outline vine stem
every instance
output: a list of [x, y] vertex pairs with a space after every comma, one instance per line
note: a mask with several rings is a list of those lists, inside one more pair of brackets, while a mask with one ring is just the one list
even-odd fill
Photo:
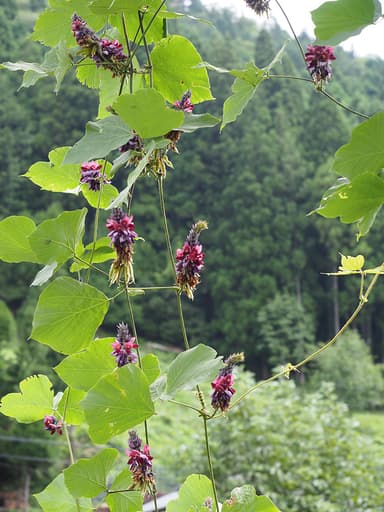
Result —
[[140, 29], [142, 34], [143, 42], [147, 59], [147, 66], [149, 73], [149, 85], [151, 89], [153, 86], [153, 78], [152, 65], [151, 58], [146, 39], [144, 31], [143, 20], [144, 14], [142, 14], [139, 10], [138, 14]]
[[164, 192], [164, 188], [163, 184], [164, 176], [159, 176], [158, 179], [158, 189], [160, 202], [160, 206], [162, 217], [164, 233], [165, 235], [168, 254], [170, 260], [174, 275], [176, 280], [176, 270], [174, 264], [174, 260], [172, 247], [170, 237], [168, 225], [165, 205]]
[[210, 477], [212, 484], [214, 496], [214, 499], [216, 507], [216, 511], [219, 512], [219, 505], [217, 492], [214, 474], [211, 454], [209, 440], [207, 422], [207, 417], [203, 415], [204, 430], [205, 442], [207, 458], [209, 469]]
[[295, 40], [299, 48], [301, 54], [304, 61], [305, 63], [305, 53], [296, 33], [291, 23], [289, 18], [284, 9], [280, 3], [279, 0], [275, 0], [275, 1], [286, 20], [292, 33]]
[[[134, 314], [132, 303], [128, 290], [129, 286], [127, 282], [125, 284], [125, 294], [130, 318], [133, 332], [137, 344], [139, 345], [139, 341]], [[147, 420], [144, 420], [144, 424], [145, 436], [146, 444], [149, 445], [149, 437], [148, 424]], [[138, 356], [138, 360], [139, 366], [141, 370], [143, 369], [140, 349], [139, 346], [136, 350]], [[156, 492], [154, 491], [152, 494], [154, 506], [155, 508], [155, 512], [158, 512], [158, 509]]]
[[296, 371], [332, 346], [337, 340], [347, 329], [358, 316], [364, 306], [368, 301], [368, 297], [377, 282], [380, 274], [375, 274], [368, 287], [365, 294], [362, 294], [360, 289], [360, 299], [358, 305], [350, 316], [332, 339], [331, 339], [324, 345], [312, 353], [295, 365], [288, 364], [286, 368], [278, 373], [260, 382], [253, 386], [240, 396], [230, 407], [232, 409], [240, 403], [244, 398], [257, 389], [283, 376], [287, 376], [292, 371]]
[[[64, 420], [63, 422], [63, 428], [67, 442], [70, 459], [71, 465], [75, 464], [75, 459], [73, 451], [70, 437], [68, 429], [66, 424]], [[77, 512], [80, 512], [80, 505], [79, 500], [77, 497], [75, 500], [76, 504]]]

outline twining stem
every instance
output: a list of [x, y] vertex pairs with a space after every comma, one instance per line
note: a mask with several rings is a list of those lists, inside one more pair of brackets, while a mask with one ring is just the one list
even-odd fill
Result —
[[181, 298], [181, 293], [179, 290], [177, 293], [177, 302], [178, 308], [179, 320], [183, 338], [184, 345], [186, 350], [190, 350], [190, 346], [186, 329], [183, 312]]
[[151, 58], [146, 39], [144, 32], [143, 20], [144, 14], [139, 11], [138, 14], [140, 29], [142, 34], [145, 51], [147, 59], [147, 68], [149, 72], [149, 85], [151, 89], [153, 86], [153, 78], [152, 65]]
[[[87, 278], [86, 281], [88, 284], [90, 277], [91, 271], [91, 267], [94, 254], [97, 240], [98, 232], [99, 216], [101, 199], [103, 191], [103, 184], [101, 181], [100, 185], [100, 189], [99, 193], [97, 206], [95, 214], [94, 229], [93, 236], [93, 240], [91, 252], [87, 274]], [[102, 171], [102, 175], [104, 176], [107, 161], [105, 158]]]
[[304, 61], [305, 63], [305, 54], [302, 46], [290, 21], [290, 20], [282, 6], [278, 0], [275, 0], [275, 1], [286, 20], [292, 33], [295, 40], [299, 48], [301, 54]]
[[199, 409], [189, 404], [175, 400], [171, 399], [167, 399], [168, 402], [188, 408], [189, 408], [200, 414], [201, 413], [201, 409]]
[[[345, 110], [353, 114], [366, 119], [370, 119], [371, 116], [360, 112], [351, 107], [346, 105], [340, 101], [323, 89], [319, 89], [318, 92], [323, 95], [336, 104]], [[265, 78], [289, 79], [302, 81], [310, 83], [314, 85], [316, 83], [312, 79], [301, 77], [296, 76], [288, 75], [273, 74], [267, 73]]]
[[[131, 324], [133, 333], [137, 344], [140, 345], [134, 315], [131, 299], [129, 294], [128, 289], [129, 288], [128, 283], [125, 283], [125, 293]], [[144, 424], [145, 436], [146, 444], [149, 445], [149, 436], [148, 425], [147, 420], [144, 420]], [[136, 349], [138, 357], [138, 363], [141, 370], [143, 369], [141, 355], [140, 350], [140, 346]], [[158, 512], [158, 509], [156, 492], [154, 491], [152, 494], [154, 506], [155, 508], [155, 512]]]
[[163, 227], [166, 241], [167, 249], [169, 258], [173, 271], [176, 280], [176, 271], [174, 263], [174, 259], [172, 247], [170, 237], [166, 212], [165, 206], [163, 182], [164, 178], [163, 176], [158, 176], [158, 187], [160, 203], [160, 207], [162, 216]]
[[217, 492], [215, 479], [214, 474], [212, 461], [210, 449], [209, 438], [208, 433], [207, 420], [206, 416], [203, 416], [204, 430], [205, 442], [207, 458], [208, 463], [211, 482], [212, 484], [216, 509], [217, 512], [219, 511], [219, 505]]
[[298, 363], [294, 365], [290, 364], [280, 372], [260, 382], [253, 386], [240, 396], [230, 407], [230, 409], [234, 408], [237, 405], [248, 395], [257, 389], [288, 374], [292, 371], [296, 371], [303, 366], [315, 358], [320, 354], [332, 346], [337, 340], [347, 329], [358, 316], [361, 311], [368, 300], [368, 298], [378, 279], [381, 274], [375, 274], [370, 283], [364, 295], [360, 289], [360, 297], [358, 305], [350, 316], [332, 339]]
[[[133, 92], [133, 63], [131, 57], [131, 51], [128, 34], [125, 17], [124, 13], [122, 13], [122, 22], [124, 34], [125, 39], [127, 48], [128, 56], [130, 64], [129, 69], [129, 80], [130, 94], [134, 93]], [[126, 75], [125, 73], [124, 78]]]

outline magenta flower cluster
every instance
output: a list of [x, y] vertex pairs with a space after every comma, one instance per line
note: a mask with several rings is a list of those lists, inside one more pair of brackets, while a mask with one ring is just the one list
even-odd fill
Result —
[[199, 221], [193, 225], [186, 239], [182, 248], [177, 249], [176, 254], [176, 263], [175, 267], [176, 273], [176, 282], [189, 298], [193, 300], [193, 293], [200, 281], [200, 273], [204, 265], [204, 255], [201, 244], [199, 242], [199, 236], [200, 232], [208, 227], [206, 221]]
[[117, 325], [117, 335], [115, 340], [112, 344], [113, 351], [112, 354], [115, 357], [117, 366], [121, 367], [129, 363], [136, 363], [138, 359], [137, 353], [132, 350], [138, 348], [138, 344], [136, 342], [136, 338], [131, 335], [128, 328], [126, 324], [122, 322]]
[[142, 147], [142, 142], [140, 138], [136, 133], [135, 135], [128, 140], [125, 144], [119, 147], [119, 150], [121, 153], [129, 151], [137, 151], [137, 152], [141, 151]]
[[111, 217], [107, 219], [106, 226], [109, 231], [108, 235], [116, 252], [116, 258], [111, 267], [110, 272], [110, 280], [111, 284], [118, 282], [122, 276], [127, 284], [134, 282], [133, 265], [133, 245], [138, 237], [137, 233], [134, 230], [135, 228], [132, 216], [127, 215], [121, 208], [114, 209]]
[[129, 468], [132, 474], [133, 482], [132, 489], [136, 489], [153, 494], [155, 491], [155, 482], [152, 467], [152, 462], [153, 458], [150, 453], [149, 446], [145, 444], [142, 449], [142, 441], [138, 436], [136, 431], [129, 431], [129, 448], [126, 452], [128, 456], [128, 462]]
[[101, 39], [91, 29], [87, 27], [87, 23], [75, 13], [72, 17], [71, 29], [78, 45], [82, 48], [82, 53], [94, 60], [97, 66], [101, 66], [112, 71], [115, 76], [123, 74], [125, 71], [125, 64], [128, 58], [123, 52], [123, 45], [117, 40], [110, 40], [105, 38]]
[[49, 431], [51, 435], [55, 434], [56, 433], [60, 435], [64, 434], [63, 433], [63, 424], [61, 420], [57, 420], [55, 416], [50, 415], [46, 415], [44, 418], [44, 424], [45, 430]]
[[89, 190], [96, 191], [100, 191], [101, 183], [106, 184], [111, 183], [101, 171], [102, 165], [95, 161], [89, 161], [81, 164], [81, 172], [80, 183], [88, 185]]
[[331, 61], [336, 60], [333, 47], [328, 46], [308, 45], [305, 54], [305, 58], [307, 65], [307, 69], [311, 75], [317, 87], [320, 88], [329, 81], [332, 76], [332, 70]]
[[179, 100], [174, 102], [174, 107], [178, 110], [182, 110], [185, 112], [190, 113], [193, 111], [194, 107], [190, 100], [192, 94], [190, 90], [187, 90], [183, 95], [180, 101]]
[[233, 386], [234, 380], [233, 370], [235, 365], [244, 361], [244, 353], [237, 353], [230, 356], [225, 362], [225, 366], [220, 370], [218, 376], [211, 384], [213, 391], [211, 398], [211, 404], [214, 409], [219, 409], [223, 412], [227, 412], [232, 397], [236, 392]]

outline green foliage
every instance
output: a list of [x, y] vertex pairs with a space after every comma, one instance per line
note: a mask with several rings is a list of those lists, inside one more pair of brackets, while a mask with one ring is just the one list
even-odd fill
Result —
[[60, 277], [47, 286], [41, 294], [35, 311], [31, 336], [35, 340], [48, 345], [59, 353], [71, 354], [87, 347], [93, 339], [96, 331], [103, 321], [109, 305], [107, 297], [94, 287], [67, 277]]
[[[203, 507], [207, 499], [212, 499], [213, 493], [213, 489], [211, 481], [205, 475], [197, 474], [189, 476], [181, 486], [179, 492], [179, 498], [168, 503], [166, 511], [169, 512], [188, 512], [198, 507]], [[215, 506], [211, 509], [216, 512], [216, 508]], [[206, 509], [204, 506], [203, 510]]]
[[52, 412], [53, 406], [53, 396], [52, 385], [49, 379], [44, 375], [38, 375], [29, 377], [20, 382], [20, 393], [11, 393], [3, 397], [1, 401], [1, 410], [2, 414], [15, 418], [20, 423], [31, 423], [39, 420]]
[[336, 392], [340, 400], [348, 404], [351, 409], [359, 411], [370, 410], [384, 407], [384, 379], [379, 366], [374, 364], [369, 348], [357, 332], [352, 331], [343, 335], [332, 349], [324, 352], [317, 360], [317, 368], [310, 376], [310, 384], [312, 389], [317, 389], [322, 381], [330, 381], [334, 383]]
[[225, 512], [280, 512], [268, 497], [264, 496], [257, 496], [255, 490], [252, 486], [246, 485], [241, 487], [237, 488], [232, 491], [230, 500], [224, 503], [221, 511]]
[[379, 0], [338, 0], [335, 2], [326, 2], [317, 9], [312, 12], [312, 18], [315, 25], [315, 33], [318, 44], [337, 44], [352, 36], [358, 34], [367, 26], [376, 22], [381, 15], [381, 4]]
[[39, 504], [44, 512], [51, 512], [55, 510], [59, 507], [62, 512], [72, 512], [77, 509], [81, 512], [91, 512], [93, 509], [91, 500], [82, 498], [78, 502], [78, 507], [77, 505], [77, 501], [69, 492], [64, 482], [64, 474], [60, 474], [41, 492], [34, 495]]

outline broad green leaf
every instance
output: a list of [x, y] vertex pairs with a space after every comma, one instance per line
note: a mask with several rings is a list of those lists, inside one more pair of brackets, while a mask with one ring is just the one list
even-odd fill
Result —
[[84, 209], [64, 212], [54, 219], [50, 219], [40, 224], [30, 236], [29, 239], [31, 246], [40, 261], [48, 265], [57, 262], [59, 267], [61, 265], [79, 251], [82, 246], [82, 239], [85, 227], [85, 217], [88, 210]]
[[79, 189], [80, 171], [80, 165], [69, 165], [64, 161], [66, 157], [69, 147], [60, 147], [51, 151], [48, 156], [50, 162], [38, 162], [32, 165], [24, 175], [43, 190], [58, 192], [72, 193], [77, 194]]
[[128, 2], [125, 0], [94, 0], [89, 2], [91, 11], [97, 14], [104, 15], [107, 13], [117, 13], [121, 14], [123, 12], [127, 13], [132, 12], [136, 14], [139, 9], [145, 5], [151, 5], [152, 0], [131, 0]]
[[381, 15], [381, 5], [379, 0], [338, 0], [330, 2], [325, 2], [318, 8], [311, 12], [313, 21], [315, 28], [316, 44], [331, 44], [336, 45], [354, 35], [358, 34], [367, 26], [376, 22]]
[[376, 175], [367, 173], [356, 178], [350, 183], [343, 184], [339, 187], [331, 188], [328, 193], [324, 196], [319, 207], [314, 211], [327, 218], [334, 218], [339, 217], [343, 223], [350, 223], [357, 222], [359, 229], [359, 236], [363, 236], [368, 232], [374, 221], [376, 216], [384, 201], [384, 180]]
[[363, 255], [357, 255], [356, 257], [350, 256], [345, 256], [341, 254], [341, 265], [339, 266], [339, 270], [344, 271], [358, 271], [362, 270], [363, 267], [365, 262], [365, 259]]
[[22, 84], [19, 88], [33, 86], [40, 79], [49, 76], [48, 70], [42, 64], [30, 62], [19, 61], [17, 62], [5, 62], [0, 65], [0, 69], [4, 68], [13, 71], [24, 71], [23, 80]]
[[64, 478], [67, 488], [74, 497], [85, 497], [92, 498], [106, 491], [107, 487], [107, 476], [112, 467], [115, 460], [119, 454], [118, 450], [111, 448], [107, 448], [89, 459], [81, 459], [71, 466], [64, 470]]
[[148, 380], [149, 384], [151, 384], [159, 377], [160, 373], [160, 368], [159, 361], [158, 357], [153, 354], [148, 354], [142, 357], [142, 368]]
[[126, 143], [133, 135], [132, 130], [117, 116], [110, 116], [95, 122], [87, 122], [86, 129], [85, 135], [66, 153], [64, 164], [80, 164], [83, 162], [105, 157], [113, 150]]
[[89, 426], [89, 434], [94, 443], [105, 443], [113, 437], [143, 422], [154, 414], [154, 407], [150, 396], [148, 380], [142, 371], [132, 363], [117, 369], [111, 374], [101, 378], [89, 392], [83, 403], [86, 419]]
[[132, 484], [132, 477], [129, 469], [125, 468], [122, 472], [118, 474], [113, 483], [110, 487], [109, 491], [117, 491], [121, 490], [123, 492], [114, 492], [107, 495], [106, 501], [110, 508], [114, 512], [137, 512], [142, 510], [143, 504], [143, 497], [141, 491], [127, 491]]
[[40, 42], [47, 46], [54, 47], [62, 41], [68, 46], [76, 46], [76, 42], [71, 29], [71, 20], [72, 16], [75, 12], [84, 19], [92, 30], [97, 31], [103, 27], [106, 21], [104, 13], [100, 13], [100, 15], [95, 15], [88, 7], [88, 0], [68, 0], [62, 1], [50, 0], [48, 8], [40, 14], [36, 22], [32, 36], [32, 39]]
[[77, 67], [76, 76], [80, 83], [90, 88], [94, 89], [98, 89], [100, 85], [101, 73], [109, 73], [109, 71], [95, 65], [95, 62], [90, 58], [85, 58]]
[[56, 351], [66, 354], [71, 354], [87, 347], [93, 339], [96, 331], [102, 322], [109, 306], [108, 298], [94, 287], [67, 277], [60, 277], [47, 286], [41, 294], [34, 315], [31, 337], [40, 343], [47, 344]]
[[151, 384], [150, 388], [151, 396], [152, 400], [156, 400], [162, 397], [164, 394], [166, 387], [167, 380], [166, 375], [165, 376], [164, 374], [159, 377]]
[[53, 400], [53, 396], [52, 385], [49, 379], [44, 375], [35, 375], [22, 380], [19, 385], [20, 393], [12, 393], [8, 394], [2, 398], [0, 410], [2, 414], [15, 418], [20, 423], [31, 423], [43, 419], [45, 415], [52, 414]]
[[376, 172], [384, 167], [384, 112], [377, 112], [373, 117], [354, 128], [350, 142], [342, 147], [336, 152], [333, 170], [341, 175], [352, 179], [366, 172]]
[[58, 266], [57, 262], [56, 261], [52, 263], [44, 266], [36, 275], [33, 281], [30, 286], [41, 286], [47, 282], [53, 275]]
[[267, 496], [257, 496], [254, 487], [245, 484], [244, 486], [236, 488], [231, 492], [231, 499], [225, 502], [222, 507], [222, 512], [280, 512], [280, 511]]
[[115, 338], [107, 338], [97, 339], [90, 344], [86, 351], [71, 355], [60, 362], [54, 369], [56, 372], [65, 383], [74, 388], [87, 391], [97, 383], [100, 378], [112, 372], [116, 367], [115, 358], [111, 355], [112, 349], [111, 345]]
[[85, 184], [81, 186], [81, 190], [83, 195], [87, 201], [92, 207], [97, 208], [106, 209], [114, 199], [118, 196], [119, 192], [113, 185], [109, 184], [103, 184], [101, 191], [94, 191], [89, 189], [88, 185]]
[[10, 216], [0, 222], [0, 259], [8, 263], [31, 262], [35, 263], [40, 262], [38, 257], [32, 249], [30, 244], [29, 237], [36, 229], [36, 225], [31, 218], [22, 216]]
[[221, 130], [228, 124], [236, 120], [238, 116], [242, 113], [245, 107], [253, 96], [256, 90], [254, 86], [248, 82], [237, 77], [232, 86], [232, 90], [233, 94], [225, 100], [223, 108], [223, 118], [220, 130]]
[[184, 123], [177, 129], [183, 132], [190, 133], [198, 129], [214, 127], [216, 125], [220, 122], [220, 119], [208, 113], [195, 115], [190, 113], [185, 113]]
[[75, 262], [71, 265], [70, 270], [72, 272], [76, 272], [84, 268], [88, 268], [91, 260], [93, 264], [97, 263], [101, 263], [115, 258], [115, 252], [111, 245], [111, 241], [109, 237], [104, 237], [96, 241], [96, 243], [93, 251], [93, 242], [87, 245], [82, 253], [78, 253], [76, 256], [81, 259], [81, 261], [75, 258]]
[[113, 202], [109, 205], [108, 210], [119, 206], [123, 203], [128, 203], [128, 199], [131, 189], [133, 185], [140, 176], [145, 169], [156, 146], [154, 141], [151, 141], [145, 149], [146, 153], [134, 170], [128, 175], [127, 185], [119, 194]]
[[68, 425], [80, 425], [85, 421], [84, 414], [82, 407], [80, 403], [85, 396], [85, 391], [74, 389], [67, 387], [64, 392], [59, 403], [58, 408], [58, 412]]
[[153, 68], [153, 76], [154, 86], [168, 101], [172, 103], [180, 99], [184, 93], [189, 89], [192, 93], [191, 103], [199, 103], [203, 101], [212, 100], [212, 98], [207, 70], [203, 67], [196, 67], [202, 63], [201, 56], [191, 42], [184, 37], [177, 35], [172, 35], [160, 40], [155, 46], [151, 53], [151, 57]]
[[179, 354], [171, 364], [168, 369], [166, 396], [173, 397], [178, 391], [192, 389], [198, 384], [213, 380], [216, 376], [223, 364], [221, 358], [216, 358], [217, 353], [214, 349], [202, 344], [200, 344], [192, 348]]
[[[209, 478], [204, 475], [196, 474], [191, 474], [185, 481], [180, 488], [179, 493], [179, 497], [175, 500], [169, 502], [166, 508], [166, 512], [189, 512], [204, 505], [207, 499], [213, 499], [214, 494], [212, 484]], [[216, 507], [213, 502], [212, 511], [216, 512]]]
[[126, 123], [130, 126], [143, 138], [153, 138], [162, 136], [171, 130], [180, 127], [184, 120], [184, 113], [170, 108], [165, 103], [163, 96], [154, 89], [149, 88], [139, 90], [133, 94], [120, 96], [113, 104], [114, 109]]
[[90, 512], [94, 509], [91, 500], [83, 498], [76, 500], [69, 492], [64, 482], [64, 476], [61, 472], [41, 493], [33, 494], [44, 512]]

